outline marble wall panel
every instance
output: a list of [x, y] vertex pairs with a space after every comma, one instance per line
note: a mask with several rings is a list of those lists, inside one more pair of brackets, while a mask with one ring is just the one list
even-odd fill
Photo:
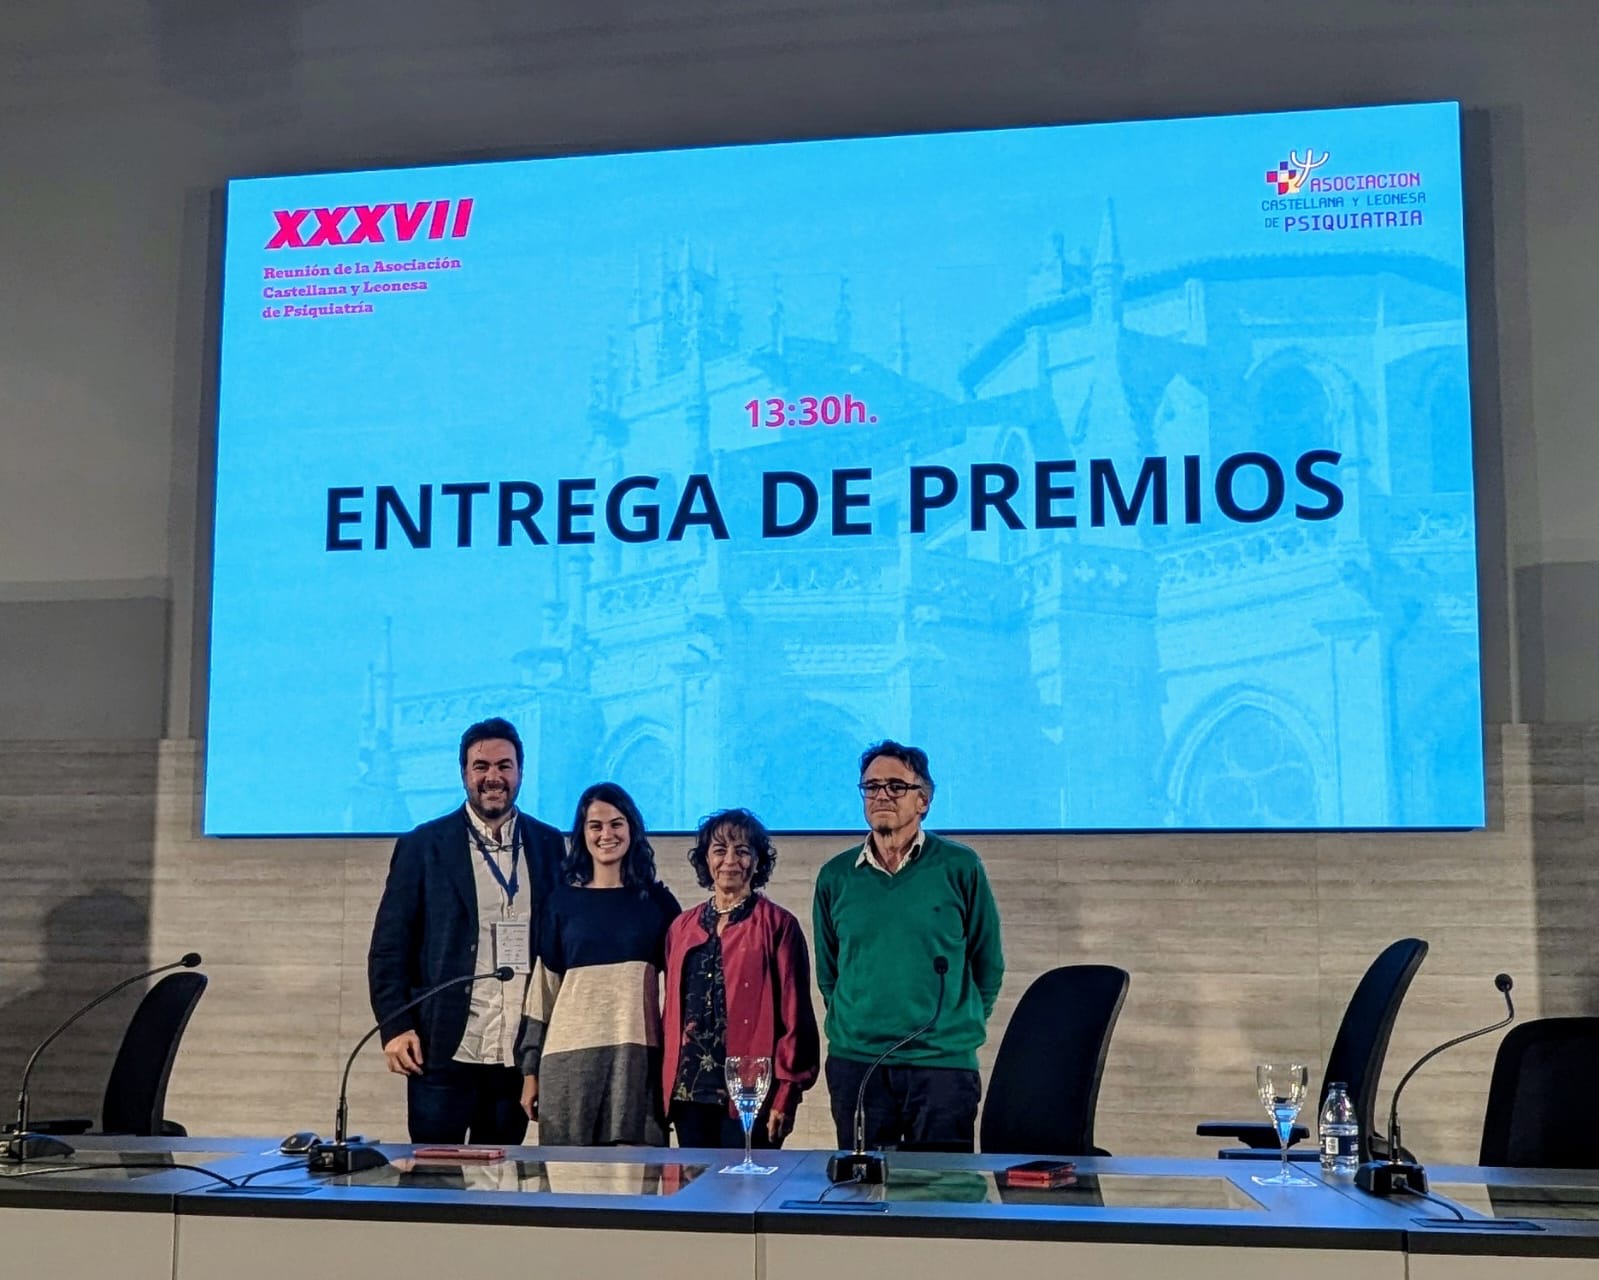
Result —
[[[1599, 1011], [1599, 956], [1590, 923], [1599, 907], [1599, 731], [1567, 725], [1511, 727], [1489, 733], [1489, 825], [1483, 831], [1301, 835], [1163, 834], [971, 837], [983, 855], [1006, 928], [1007, 980], [982, 1060], [986, 1071], [1015, 1003], [1033, 977], [1058, 964], [1105, 962], [1127, 967], [1133, 980], [1107, 1063], [1098, 1119], [1099, 1142], [1117, 1153], [1205, 1153], [1216, 1144], [1193, 1136], [1196, 1119], [1254, 1116], [1252, 1065], [1265, 1056], [1304, 1056], [1318, 1080], [1345, 1004], [1367, 962], [1392, 939], [1414, 934], [1432, 947], [1396, 1025], [1383, 1100], [1412, 1061], [1433, 1044], [1499, 1016], [1493, 973], [1512, 972], [1521, 1017]], [[369, 1024], [364, 953], [391, 846], [387, 840], [212, 840], [198, 836], [198, 751], [191, 741], [0, 745], [0, 860], [8, 890], [0, 906], [0, 1079], [12, 1074], [52, 1013], [138, 965], [201, 949], [213, 982], [192, 1023], [173, 1077], [168, 1110], [195, 1131], [231, 1134], [331, 1128], [342, 1062]], [[1484, 1038], [1432, 1063], [1405, 1094], [1406, 1142], [1433, 1161], [1473, 1159], [1496, 1038]], [[40, 1073], [51, 1102], [92, 1104], [130, 1003], [111, 1006]], [[352, 1125], [372, 1135], [404, 1136], [404, 1089], [369, 1044], [351, 1072]], [[768, 893], [809, 927], [813, 877], [844, 837], [784, 837]], [[699, 898], [680, 835], [658, 841], [660, 873], [685, 905]], [[832, 1144], [824, 1085], [802, 1107], [797, 1144]]]
[[[13, 741], [0, 741], [0, 1035], [0, 1077], [8, 1100], [34, 1047], [75, 1010], [124, 977], [162, 961], [150, 959], [150, 904], [155, 855], [158, 744], [153, 740]], [[124, 1027], [142, 992], [131, 988], [98, 1007], [62, 1035], [40, 1060], [33, 1078], [34, 1116], [98, 1115], [107, 1077]]]

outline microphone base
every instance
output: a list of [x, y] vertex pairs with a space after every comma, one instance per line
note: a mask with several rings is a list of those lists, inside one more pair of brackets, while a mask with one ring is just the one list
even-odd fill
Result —
[[38, 1160], [73, 1156], [75, 1148], [53, 1136], [29, 1133], [7, 1135], [0, 1147], [0, 1161], [7, 1163], [20, 1163]]
[[841, 1151], [829, 1159], [827, 1172], [830, 1181], [835, 1184], [848, 1183], [858, 1183], [870, 1185], [881, 1185], [887, 1181], [887, 1164], [885, 1156], [879, 1152]]
[[360, 1142], [324, 1142], [313, 1145], [308, 1154], [308, 1171], [315, 1173], [338, 1175], [350, 1175], [385, 1166], [390, 1162], [376, 1147]]
[[1409, 1161], [1373, 1161], [1361, 1165], [1355, 1175], [1355, 1187], [1376, 1196], [1389, 1197], [1399, 1194], [1425, 1193], [1429, 1186], [1425, 1168]]

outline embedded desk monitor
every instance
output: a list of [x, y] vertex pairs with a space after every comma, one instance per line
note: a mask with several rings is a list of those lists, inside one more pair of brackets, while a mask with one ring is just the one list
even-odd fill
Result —
[[470, 721], [505, 714], [526, 739], [523, 807], [565, 826], [582, 786], [607, 777], [628, 787], [654, 830], [686, 830], [711, 809], [744, 804], [779, 831], [859, 829], [856, 762], [866, 744], [888, 736], [927, 748], [938, 787], [928, 824], [948, 831], [1472, 827], [1484, 813], [1458, 106], [1438, 104], [790, 143], [240, 179], [227, 188], [204, 828], [211, 834], [393, 833], [459, 802], [456, 743]]

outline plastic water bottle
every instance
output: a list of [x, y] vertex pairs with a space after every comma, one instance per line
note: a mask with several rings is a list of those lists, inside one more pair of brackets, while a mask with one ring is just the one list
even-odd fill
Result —
[[1330, 1085], [1319, 1119], [1320, 1163], [1323, 1170], [1338, 1174], [1352, 1174], [1358, 1169], [1359, 1132], [1358, 1119], [1354, 1104], [1344, 1083], [1336, 1082]]

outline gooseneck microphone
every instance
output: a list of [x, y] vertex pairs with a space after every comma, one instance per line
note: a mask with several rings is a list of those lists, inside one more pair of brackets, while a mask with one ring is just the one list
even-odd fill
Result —
[[77, 1010], [51, 1032], [35, 1049], [25, 1065], [18, 1098], [16, 1119], [10, 1136], [0, 1150], [0, 1160], [12, 1163], [73, 1154], [73, 1147], [53, 1136], [29, 1133], [29, 1081], [34, 1065], [45, 1049], [73, 1024], [102, 1003], [129, 986], [173, 969], [198, 967], [203, 961], [199, 953], [189, 952], [177, 961], [162, 965], [122, 980]]
[[330, 1142], [318, 1141], [308, 1147], [308, 1168], [314, 1172], [346, 1175], [388, 1164], [387, 1157], [360, 1137], [349, 1138], [347, 1132], [349, 1075], [355, 1059], [364, 1045], [387, 1024], [437, 994], [450, 988], [493, 979], [505, 983], [515, 975], [510, 966], [501, 966], [488, 972], [460, 975], [431, 987], [400, 1007], [389, 1012], [360, 1039], [347, 1059], [342, 1078], [337, 1110], [334, 1140]]
[[944, 1002], [949, 961], [943, 956], [935, 956], [932, 966], [939, 979], [938, 993], [934, 1012], [924, 1024], [892, 1045], [876, 1058], [863, 1076], [858, 1091], [854, 1115], [854, 1151], [840, 1152], [829, 1159], [828, 1176], [832, 1183], [857, 1182], [876, 1185], [885, 1182], [887, 1172], [885, 1156], [880, 1152], [867, 1152], [865, 1141], [865, 1093], [871, 1077], [888, 1057], [928, 1031], [938, 1019]]
[[1494, 985], [1504, 997], [1507, 1008], [1506, 1016], [1490, 1025], [1446, 1041], [1424, 1054], [1402, 1077], [1392, 1097], [1387, 1135], [1388, 1160], [1365, 1163], [1356, 1171], [1356, 1186], [1372, 1194], [1385, 1197], [1403, 1193], [1425, 1194], [1429, 1188], [1425, 1168], [1417, 1163], [1402, 1158], [1400, 1142], [1399, 1099], [1406, 1085], [1422, 1066], [1449, 1048], [1505, 1027], [1514, 1020], [1515, 1012], [1510, 993], [1513, 987], [1513, 979], [1504, 972], [1494, 978]]

